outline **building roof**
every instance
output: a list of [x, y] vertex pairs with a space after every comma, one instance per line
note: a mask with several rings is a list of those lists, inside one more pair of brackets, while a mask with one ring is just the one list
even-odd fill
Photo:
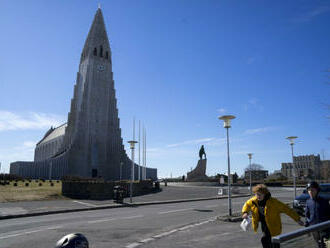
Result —
[[44, 144], [54, 139], [64, 135], [65, 133], [65, 128], [67, 127], [67, 123], [65, 123], [60, 126], [56, 128], [52, 128], [46, 132], [46, 133], [42, 140], [40, 140], [37, 144], [37, 146], [40, 145]]

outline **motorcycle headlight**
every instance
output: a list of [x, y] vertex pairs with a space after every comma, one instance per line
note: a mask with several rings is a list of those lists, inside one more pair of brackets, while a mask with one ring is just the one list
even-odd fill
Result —
[[299, 206], [300, 204], [298, 200], [294, 200], [293, 205], [295, 206]]

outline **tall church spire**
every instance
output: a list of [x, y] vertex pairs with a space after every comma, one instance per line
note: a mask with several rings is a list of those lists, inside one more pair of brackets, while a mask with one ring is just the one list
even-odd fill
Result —
[[105, 26], [103, 15], [100, 7], [99, 7], [96, 12], [92, 25], [90, 29], [86, 40], [85, 43], [82, 54], [82, 59], [81, 61], [88, 56], [95, 56], [104, 57], [105, 59], [109, 59], [111, 51], [110, 52], [110, 47], [108, 38]]

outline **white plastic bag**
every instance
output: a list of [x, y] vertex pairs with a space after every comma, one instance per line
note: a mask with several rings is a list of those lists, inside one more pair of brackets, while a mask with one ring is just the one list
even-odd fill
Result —
[[244, 218], [240, 225], [240, 227], [241, 227], [243, 231], [248, 231], [251, 225], [251, 221], [252, 222], [250, 217], [249, 217], [245, 219]]

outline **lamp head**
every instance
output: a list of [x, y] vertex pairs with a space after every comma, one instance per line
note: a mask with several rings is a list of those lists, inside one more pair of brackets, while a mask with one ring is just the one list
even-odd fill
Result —
[[249, 153], [247, 154], [249, 158], [250, 159], [251, 159], [253, 154], [254, 153]]
[[231, 125], [231, 120], [236, 118], [235, 116], [231, 115], [225, 115], [220, 117], [219, 118], [219, 119], [224, 121], [224, 128], [229, 128], [231, 127], [230, 123]]
[[294, 140], [299, 137], [295, 136], [288, 136], [290, 137], [285, 138], [289, 140], [291, 145], [295, 144], [294, 143]]
[[133, 149], [134, 149], [136, 143], [139, 143], [136, 141], [132, 140], [127, 142], [130, 144], [130, 148]]

